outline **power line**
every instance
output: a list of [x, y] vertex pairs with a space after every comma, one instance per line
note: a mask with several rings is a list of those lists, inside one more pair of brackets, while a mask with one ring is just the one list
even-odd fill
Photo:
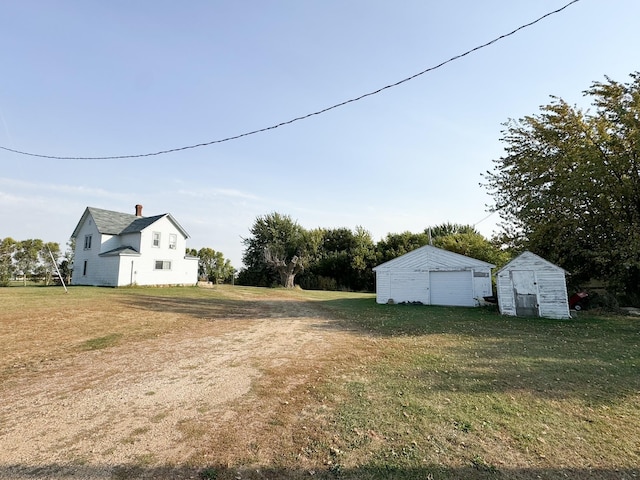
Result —
[[148, 153], [142, 154], [111, 156], [77, 157], [70, 157], [40, 154], [33, 153], [17, 150], [2, 146], [0, 148], [13, 153], [35, 157], [64, 160], [108, 160], [138, 158], [155, 156], [208, 146], [215, 144], [227, 142], [271, 130], [319, 115], [346, 105], [356, 102], [407, 82], [425, 74], [440, 68], [450, 63], [491, 45], [566, 9], [581, 0], [573, 0], [565, 5], [511, 31], [481, 45], [475, 47], [415, 74], [401, 80], [378, 89], [305, 115], [301, 116], [270, 126], [229, 137], [191, 145]]
[[474, 227], [480, 223], [486, 220], [496, 213], [499, 209], [495, 209], [497, 210], [494, 210], [490, 213], [478, 221], [471, 225]]

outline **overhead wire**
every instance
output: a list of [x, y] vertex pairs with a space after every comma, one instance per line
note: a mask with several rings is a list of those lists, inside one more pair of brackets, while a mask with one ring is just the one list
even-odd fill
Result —
[[186, 150], [198, 148], [231, 141], [271, 130], [313, 117], [378, 94], [384, 91], [398, 86], [464, 57], [489, 46], [539, 22], [566, 9], [582, 0], [573, 0], [563, 6], [545, 14], [538, 18], [492, 40], [450, 58], [434, 66], [425, 69], [417, 73], [398, 81], [361, 95], [335, 104], [317, 111], [269, 126], [220, 139], [174, 148], [147, 153], [126, 155], [108, 156], [63, 156], [40, 154], [17, 150], [0, 145], [0, 149], [22, 155], [42, 158], [64, 160], [110, 160], [140, 158], [168, 154]]
[[486, 220], [496, 213], [499, 209], [496, 209], [492, 211], [487, 215], [478, 221], [471, 225], [474, 227], [479, 224]]

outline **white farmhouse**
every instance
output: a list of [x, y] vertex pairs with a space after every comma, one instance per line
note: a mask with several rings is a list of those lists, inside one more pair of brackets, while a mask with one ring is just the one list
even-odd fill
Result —
[[491, 269], [495, 265], [428, 245], [425, 245], [394, 259], [372, 268], [376, 275], [376, 301], [381, 304], [388, 303], [418, 302], [429, 305], [476, 306], [480, 304], [483, 296], [492, 296]]
[[564, 318], [571, 318], [569, 309], [566, 282], [566, 271], [560, 267], [528, 251], [526, 251], [501, 268], [496, 274], [496, 281], [498, 301], [500, 312], [505, 315], [529, 317]]
[[86, 208], [71, 237], [76, 241], [72, 283], [78, 285], [110, 286], [143, 285], [193, 285], [197, 283], [198, 258], [186, 255], [186, 240], [189, 236], [176, 220], [168, 213], [150, 217], [142, 217], [142, 205], [135, 205], [135, 215], [89, 207]]

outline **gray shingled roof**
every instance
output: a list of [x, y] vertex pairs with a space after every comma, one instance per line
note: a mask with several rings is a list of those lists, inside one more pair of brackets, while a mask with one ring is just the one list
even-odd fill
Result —
[[186, 237], [189, 237], [187, 233], [170, 214], [164, 214], [148, 217], [137, 217], [136, 215], [118, 212], [91, 207], [87, 207], [71, 237], [75, 238], [79, 229], [83, 223], [87, 215], [91, 215], [100, 234], [117, 235], [140, 232], [163, 217], [167, 216]]
[[120, 232], [121, 234], [141, 232], [144, 229], [166, 215], [166, 214], [159, 215], [150, 217], [133, 217], [136, 219], [127, 226], [127, 227]]
[[90, 207], [86, 208], [94, 221], [97, 229], [101, 234], [118, 235], [136, 220], [139, 218], [134, 215]]
[[165, 215], [159, 215], [151, 217], [138, 217], [132, 214], [123, 213], [95, 208], [96, 207], [88, 207], [89, 212], [93, 218], [99, 232], [103, 234], [117, 235], [127, 233], [134, 233], [139, 232], [164, 216]]

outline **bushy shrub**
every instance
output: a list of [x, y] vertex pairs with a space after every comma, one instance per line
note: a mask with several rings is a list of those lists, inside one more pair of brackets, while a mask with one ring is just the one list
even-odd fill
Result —
[[614, 294], [604, 291], [602, 292], [591, 292], [589, 296], [589, 309], [597, 309], [610, 312], [616, 312], [620, 310], [620, 306], [618, 301]]

